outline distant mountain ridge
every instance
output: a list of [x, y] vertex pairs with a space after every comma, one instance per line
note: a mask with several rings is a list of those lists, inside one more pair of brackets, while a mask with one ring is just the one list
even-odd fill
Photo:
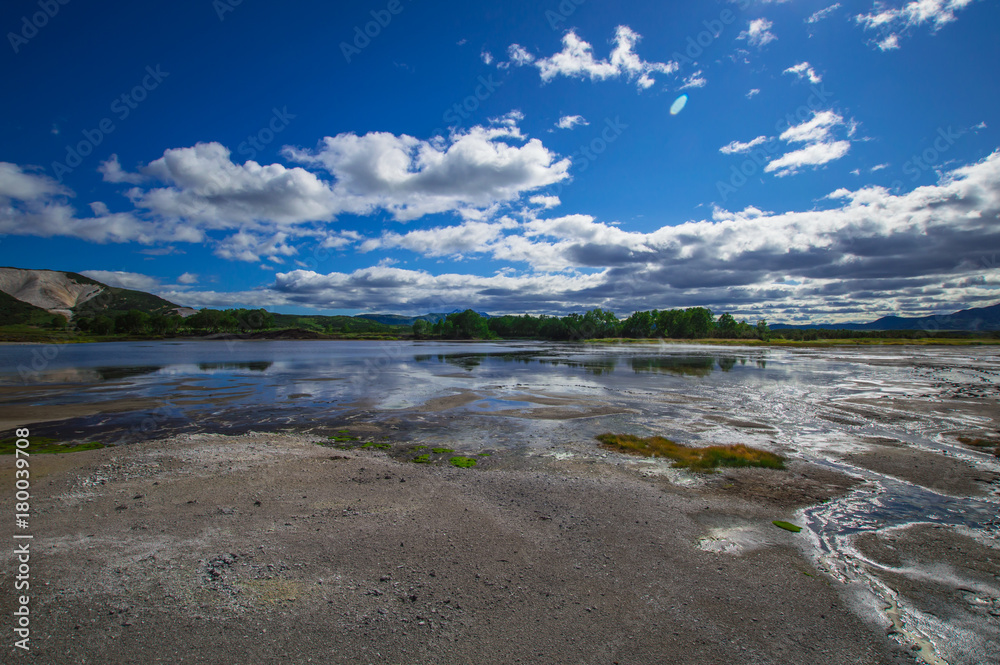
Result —
[[[466, 310], [456, 309], [449, 313], [429, 313], [424, 315], [407, 317], [402, 315], [384, 314], [361, 314], [354, 317], [366, 319], [389, 325], [406, 325], [411, 326], [418, 320], [425, 320], [432, 324], [436, 323], [445, 318], [451, 313], [459, 313]], [[492, 318], [491, 315], [484, 312], [478, 312], [479, 315], [487, 319]]]
[[772, 330], [789, 329], [807, 330], [814, 329], [835, 329], [869, 331], [898, 330], [953, 331], [987, 332], [1000, 330], [1000, 303], [991, 306], [961, 310], [947, 315], [936, 315], [920, 317], [912, 317], [886, 316], [867, 323], [818, 324], [798, 325], [774, 324], [770, 326]]
[[180, 309], [177, 305], [150, 293], [109, 286], [98, 281], [76, 273], [42, 269], [25, 269], [9, 267], [0, 267], [0, 290], [5, 296], [0, 299], [3, 306], [0, 324], [29, 323], [37, 319], [40, 310], [52, 315], [58, 314], [70, 319], [76, 316], [93, 316], [101, 314], [113, 314], [134, 309], [150, 314], [168, 314]]

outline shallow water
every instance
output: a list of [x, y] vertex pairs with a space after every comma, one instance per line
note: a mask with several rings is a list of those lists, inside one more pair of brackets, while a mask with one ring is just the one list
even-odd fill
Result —
[[[880, 589], [879, 579], [858, 562], [850, 543], [854, 535], [921, 521], [968, 529], [987, 540], [998, 536], [997, 483], [983, 487], [979, 497], [953, 496], [853, 465], [845, 456], [874, 448], [878, 441], [964, 461], [983, 471], [1000, 472], [997, 458], [956, 443], [955, 432], [974, 431], [995, 434], [1000, 427], [1000, 350], [995, 347], [917, 347], [789, 349], [661, 344], [598, 345], [497, 343], [257, 341], [187, 341], [72, 345], [60, 347], [0, 346], [0, 401], [11, 414], [28, 405], [44, 408], [47, 419], [57, 420], [64, 405], [94, 404], [94, 412], [124, 399], [148, 399], [149, 409], [80, 416], [32, 426], [32, 434], [68, 440], [120, 443], [190, 431], [244, 432], [293, 428], [325, 434], [350, 422], [390, 425], [402, 441], [435, 442], [465, 454], [497, 449], [525, 455], [602, 456], [592, 437], [604, 431], [662, 435], [683, 443], [746, 443], [830, 466], [868, 481], [846, 497], [804, 511], [801, 517], [811, 535], [817, 561], [837, 577]], [[906, 621], [906, 606], [893, 609]], [[896, 608], [896, 598], [879, 598]]]

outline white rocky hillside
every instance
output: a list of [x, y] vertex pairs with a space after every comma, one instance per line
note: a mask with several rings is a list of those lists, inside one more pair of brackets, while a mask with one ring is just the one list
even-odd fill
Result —
[[104, 290], [102, 286], [90, 283], [80, 283], [73, 280], [69, 275], [57, 271], [10, 268], [0, 268], [0, 289], [17, 299], [47, 310], [52, 313], [62, 315], [71, 318], [73, 308], [97, 296]]

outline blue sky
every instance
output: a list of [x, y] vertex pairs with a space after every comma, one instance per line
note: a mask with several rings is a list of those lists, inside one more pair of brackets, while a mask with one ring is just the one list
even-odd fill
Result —
[[1000, 127], [998, 78], [1000, 5], [982, 0], [823, 2], [748, 0], [688, 3], [575, 1], [478, 3], [405, 0], [282, 5], [251, 0], [87, 4], [72, 0], [8, 1], [0, 11], [0, 68], [7, 91], [0, 117], [0, 265], [80, 271], [108, 283], [149, 290], [186, 306], [263, 306], [279, 312], [428, 312], [470, 307], [491, 312], [565, 313], [601, 306], [625, 315], [637, 309], [696, 306], [784, 322], [866, 320], [890, 313], [916, 316], [1000, 301]]

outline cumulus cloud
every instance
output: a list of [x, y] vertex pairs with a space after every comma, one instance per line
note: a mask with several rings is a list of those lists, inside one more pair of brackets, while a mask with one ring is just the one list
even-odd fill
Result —
[[138, 184], [144, 181], [145, 177], [138, 173], [129, 173], [124, 170], [121, 165], [117, 154], [112, 154], [109, 159], [101, 163], [98, 168], [98, 172], [102, 174], [104, 181], [114, 183], [123, 183]]
[[142, 168], [140, 173], [150, 180], [167, 185], [162, 187], [134, 187], [127, 193], [134, 204], [161, 219], [182, 220], [201, 229], [225, 229], [273, 225], [291, 225], [332, 219], [344, 206], [327, 183], [303, 168], [287, 168], [280, 164], [261, 165], [254, 161], [237, 164], [232, 161], [229, 149], [218, 143], [198, 143], [194, 147], [169, 149], [160, 157]]
[[519, 198], [523, 193], [568, 179], [569, 159], [559, 159], [537, 139], [530, 139], [522, 145], [512, 144], [505, 139], [517, 139], [521, 136], [516, 128], [502, 126], [490, 128], [475, 127], [466, 132], [454, 134], [443, 143], [419, 140], [410, 136], [376, 132], [364, 135], [346, 134], [325, 138], [315, 151], [288, 149], [285, 153], [290, 159], [325, 169], [337, 179], [332, 191], [344, 208], [359, 214], [368, 214], [378, 208], [389, 211], [397, 220], [408, 221], [428, 214], [469, 209], [480, 209]]
[[823, 80], [814, 70], [810, 65], [809, 62], [802, 62], [784, 70], [783, 74], [792, 74], [796, 76], [798, 80], [807, 80], [813, 84], [818, 84]]
[[160, 285], [159, 279], [139, 273], [120, 271], [92, 270], [81, 271], [80, 274], [103, 283], [109, 286], [142, 291], [151, 291], [157, 289]]
[[108, 214], [106, 205], [97, 201], [91, 205], [93, 217], [80, 217], [68, 201], [74, 193], [48, 176], [36, 173], [12, 163], [0, 162], [0, 233], [46, 237], [61, 236], [74, 237], [98, 243], [117, 242], [134, 242], [149, 244], [157, 240], [185, 240], [192, 237], [185, 231], [141, 220], [129, 213]]
[[563, 129], [571, 129], [580, 125], [589, 125], [589, 124], [582, 115], [570, 115], [566, 116], [562, 116], [556, 124], [556, 127]]
[[741, 154], [749, 151], [758, 145], [762, 144], [769, 139], [765, 136], [759, 136], [747, 142], [734, 141], [720, 148], [719, 151], [724, 154]]
[[449, 272], [440, 274], [382, 266], [325, 274], [303, 269], [279, 274], [268, 288], [232, 294], [183, 292], [173, 299], [188, 305], [225, 306], [240, 303], [256, 306], [296, 306], [418, 313], [472, 307], [496, 313], [563, 313], [602, 306], [626, 315], [636, 309], [707, 306], [718, 312], [743, 310], [775, 320], [811, 319], [828, 322], [877, 317], [889, 307], [907, 315], [932, 313], [955, 303], [982, 305], [995, 303], [999, 285], [994, 264], [982, 259], [1000, 253], [1000, 153], [946, 174], [938, 183], [898, 195], [880, 187], [836, 191], [830, 208], [775, 213], [751, 207], [736, 212], [714, 208], [711, 219], [663, 227], [648, 233], [628, 232], [581, 214], [494, 227], [487, 225], [436, 230], [436, 237], [402, 234], [387, 241], [439, 256], [445, 236], [452, 238], [451, 253], [478, 251], [510, 261], [523, 261], [531, 272], [485, 276]]
[[933, 32], [958, 19], [956, 12], [970, 5], [974, 0], [914, 0], [898, 8], [891, 8], [877, 2], [871, 13], [857, 15], [854, 19], [867, 30], [878, 30], [883, 37], [875, 42], [879, 49], [884, 51], [898, 49], [900, 34], [910, 29], [928, 24]]
[[177, 279], [177, 283], [188, 285], [192, 284], [196, 284], [199, 280], [199, 276], [197, 274], [186, 272], [180, 275]]
[[548, 209], [559, 206], [561, 203], [560, 197], [553, 195], [537, 195], [529, 198], [529, 202], [534, 205], [540, 206], [544, 209]]
[[359, 238], [330, 232], [325, 227], [342, 214], [370, 215], [384, 209], [401, 222], [436, 213], [454, 213], [465, 219], [484, 219], [496, 214], [500, 207], [569, 177], [570, 160], [559, 158], [538, 140], [525, 137], [517, 126], [524, 114], [513, 111], [487, 124], [428, 140], [380, 132], [359, 135], [347, 133], [323, 139], [315, 150], [285, 148], [284, 156], [304, 166], [233, 162], [229, 149], [218, 143], [200, 143], [191, 147], [170, 149], [133, 173], [126, 172], [114, 155], [98, 168], [107, 182], [131, 185], [124, 193], [135, 207], [127, 213], [111, 213], [103, 201], [89, 203], [93, 216], [80, 216], [69, 202], [75, 193], [49, 177], [12, 163], [0, 162], [0, 233], [41, 236], [70, 236], [94, 242], [135, 242], [144, 244], [188, 242], [209, 243], [217, 256], [237, 261], [276, 260], [297, 254], [296, 242], [311, 236], [324, 248], [347, 246]]
[[542, 81], [547, 82], [558, 76], [577, 78], [588, 78], [593, 81], [600, 81], [623, 76], [631, 81], [635, 81], [638, 88], [643, 89], [651, 87], [655, 82], [654, 73], [670, 74], [678, 70], [678, 64], [672, 61], [665, 63], [644, 61], [634, 50], [642, 37], [627, 26], [617, 26], [613, 40], [614, 46], [609, 59], [596, 59], [591, 44], [580, 38], [575, 31], [568, 31], [562, 38], [563, 50], [549, 57], [536, 58], [515, 43], [510, 48], [511, 59], [514, 64], [532, 64], [538, 68]]
[[265, 235], [242, 230], [220, 240], [216, 245], [215, 254], [222, 258], [247, 262], [257, 262], [264, 258], [272, 260], [285, 256], [293, 256], [298, 253], [297, 248], [289, 244], [290, 237], [288, 233], [281, 232]]
[[510, 228], [516, 223], [503, 221], [494, 223], [467, 221], [459, 225], [431, 228], [412, 231], [405, 234], [385, 233], [380, 237], [364, 241], [360, 246], [361, 252], [369, 252], [377, 249], [402, 248], [432, 257], [447, 256], [458, 256], [471, 253], [481, 253], [489, 250], [491, 245], [501, 236], [504, 229]]
[[737, 37], [738, 40], [746, 40], [749, 45], [760, 48], [778, 38], [770, 31], [773, 26], [772, 22], [763, 18], [754, 19], [749, 22], [747, 30], [742, 31]]

